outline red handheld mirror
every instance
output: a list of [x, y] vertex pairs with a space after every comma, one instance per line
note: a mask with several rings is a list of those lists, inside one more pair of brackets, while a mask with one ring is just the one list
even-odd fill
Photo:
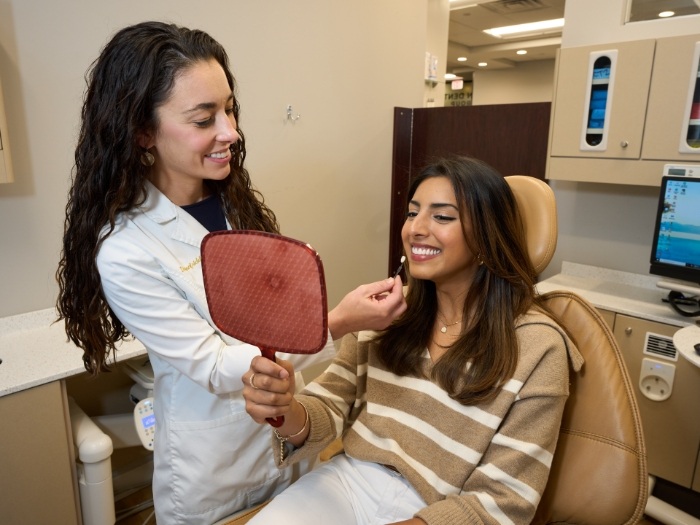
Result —
[[[209, 233], [203, 240], [201, 247], [201, 260], [205, 291], [212, 320], [221, 331], [239, 340], [260, 347], [263, 356], [273, 360], [277, 351], [295, 354], [311, 354], [319, 352], [326, 344], [328, 331], [327, 316], [327, 297], [322, 262], [317, 252], [309, 245], [300, 241], [272, 233], [244, 230], [227, 230]], [[282, 425], [284, 417], [267, 419], [270, 424], [277, 427]]]

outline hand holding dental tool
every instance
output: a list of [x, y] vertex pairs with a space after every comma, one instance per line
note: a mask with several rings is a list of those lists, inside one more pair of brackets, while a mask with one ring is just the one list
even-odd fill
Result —
[[328, 315], [328, 323], [333, 339], [338, 339], [347, 333], [365, 330], [382, 330], [388, 327], [394, 319], [401, 315], [406, 310], [406, 305], [403, 292], [403, 284], [400, 278], [389, 277], [382, 280], [360, 286], [346, 295]]

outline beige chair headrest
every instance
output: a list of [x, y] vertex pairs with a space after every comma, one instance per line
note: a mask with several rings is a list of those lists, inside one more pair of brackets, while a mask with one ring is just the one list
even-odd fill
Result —
[[558, 231], [557, 226], [557, 214], [555, 197], [551, 188], [544, 181], [529, 176], [513, 175], [504, 177], [514, 194], [524, 223], [527, 240], [528, 252], [537, 274], [541, 273], [547, 266], [551, 260], [556, 248]]

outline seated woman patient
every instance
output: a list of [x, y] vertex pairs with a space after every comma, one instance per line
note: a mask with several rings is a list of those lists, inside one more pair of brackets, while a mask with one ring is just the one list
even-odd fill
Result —
[[502, 176], [485, 163], [468, 157], [443, 159], [425, 168], [412, 184], [402, 238], [408, 265], [407, 310], [386, 331], [347, 334], [331, 367], [300, 394], [294, 396], [294, 376], [291, 364], [255, 357], [243, 378], [247, 412], [260, 424], [268, 417], [284, 416], [284, 424], [275, 431], [272, 450], [280, 468], [314, 455], [340, 435], [345, 451], [309, 473], [275, 498], [249, 523], [254, 524], [431, 524], [530, 523], [546, 486], [564, 407], [569, 391], [569, 361], [580, 363], [580, 353], [535, 292], [536, 273], [528, 256], [523, 226], [514, 196]]

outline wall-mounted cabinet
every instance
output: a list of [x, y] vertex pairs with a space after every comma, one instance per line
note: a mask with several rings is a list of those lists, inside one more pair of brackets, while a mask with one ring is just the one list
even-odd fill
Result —
[[1, 79], [0, 82], [0, 183], [12, 182], [14, 180], [9, 147], [9, 133], [7, 127], [7, 122], [4, 104], [4, 100]]
[[[651, 40], [623, 43], [615, 46], [602, 46], [562, 49], [559, 58], [557, 90], [554, 105], [552, 123], [553, 131], [550, 146], [550, 156], [565, 157], [638, 159], [641, 152], [644, 124], [644, 116], [651, 77], [655, 41]], [[589, 108], [596, 102], [595, 93], [604, 93], [606, 98], [605, 116], [604, 120], [593, 115], [601, 109]], [[606, 59], [611, 73], [601, 85], [595, 71], [595, 63]], [[590, 137], [600, 137], [597, 142]]]
[[700, 35], [677, 37], [562, 49], [559, 54], [550, 133], [547, 173], [547, 179], [659, 186], [664, 163], [700, 163]]

